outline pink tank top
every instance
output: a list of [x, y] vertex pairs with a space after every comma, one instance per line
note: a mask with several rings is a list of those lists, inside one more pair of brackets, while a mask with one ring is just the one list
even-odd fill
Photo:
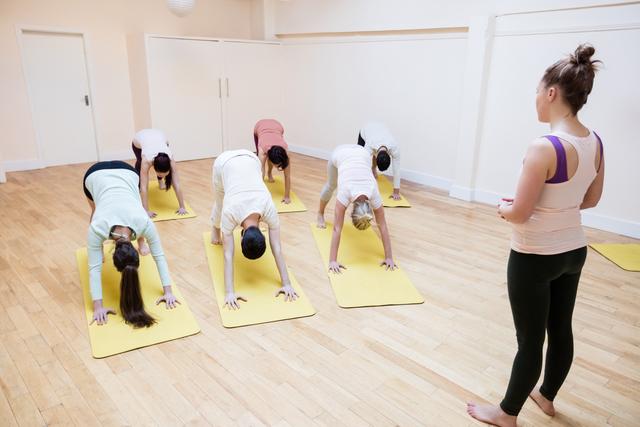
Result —
[[[561, 182], [550, 180], [546, 182], [539, 200], [530, 218], [522, 224], [512, 224], [513, 228], [511, 248], [517, 252], [543, 255], [552, 255], [566, 252], [586, 246], [586, 238], [582, 229], [580, 207], [587, 191], [597, 174], [595, 165], [596, 152], [601, 149], [601, 143], [597, 135], [592, 130], [587, 137], [577, 137], [564, 132], [557, 131], [550, 135], [561, 139], [575, 148], [578, 158], [578, 164], [575, 174], [568, 180]], [[566, 172], [566, 162], [557, 161], [557, 169], [564, 167]]]
[[283, 137], [284, 132], [284, 128], [277, 120], [271, 119], [264, 119], [257, 122], [254, 129], [254, 136], [257, 142], [257, 148], [266, 153], [272, 146], [280, 146], [288, 150], [288, 146]]

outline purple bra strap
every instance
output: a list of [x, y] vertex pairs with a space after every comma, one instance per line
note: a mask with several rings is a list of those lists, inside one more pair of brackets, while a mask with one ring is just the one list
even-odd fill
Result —
[[603, 144], [601, 139], [598, 134], [595, 131], [593, 132], [597, 139], [599, 143], [600, 159], [598, 165], [597, 172], [599, 172], [602, 163], [603, 157]]
[[568, 181], [567, 166], [566, 153], [564, 148], [557, 136], [551, 135], [545, 135], [545, 137], [551, 142], [554, 147], [556, 153], [557, 163], [556, 167], [556, 171], [553, 177], [546, 181], [546, 183], [553, 184], [562, 183]]

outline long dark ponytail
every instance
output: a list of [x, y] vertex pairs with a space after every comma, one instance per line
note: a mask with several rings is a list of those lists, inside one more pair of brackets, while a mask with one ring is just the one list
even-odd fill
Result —
[[164, 178], [165, 182], [166, 190], [167, 192], [171, 187], [172, 183], [171, 160], [168, 154], [161, 152], [155, 157], [153, 162], [154, 168], [156, 172], [168, 172], [168, 175]]
[[116, 268], [121, 274], [121, 279], [120, 286], [121, 290], [120, 301], [120, 310], [126, 323], [132, 325], [136, 328], [149, 327], [155, 323], [155, 319], [145, 311], [141, 293], [138, 273], [139, 261], [139, 256], [137, 251], [130, 242], [122, 240], [116, 241], [116, 246], [113, 257], [113, 261]]

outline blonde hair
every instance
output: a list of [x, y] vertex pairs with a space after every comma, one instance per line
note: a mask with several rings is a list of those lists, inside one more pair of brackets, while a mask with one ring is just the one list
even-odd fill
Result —
[[364, 200], [360, 201], [357, 200], [353, 202], [353, 208], [351, 216], [353, 225], [359, 230], [365, 230], [370, 227], [371, 223], [373, 219], [373, 214], [368, 200]]

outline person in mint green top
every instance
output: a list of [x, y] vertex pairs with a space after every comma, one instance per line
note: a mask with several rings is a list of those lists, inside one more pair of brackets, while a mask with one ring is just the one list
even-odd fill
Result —
[[[83, 179], [84, 191], [92, 211], [87, 240], [88, 261], [90, 289], [94, 310], [93, 322], [102, 325], [107, 323], [108, 314], [115, 314], [114, 309], [103, 307], [101, 275], [104, 259], [103, 246], [104, 240], [111, 239], [116, 241], [113, 257], [114, 266], [121, 274], [120, 291], [120, 309], [125, 322], [135, 327], [149, 327], [156, 322], [145, 310], [141, 294], [138, 274], [139, 254], [144, 256], [151, 253], [156, 264], [163, 288], [164, 295], [157, 300], [156, 305], [164, 301], [168, 309], [175, 308], [179, 302], [172, 293], [170, 275], [157, 230], [143, 207], [139, 191], [139, 177], [137, 171], [127, 163], [119, 161], [98, 162], [87, 170]], [[139, 253], [130, 243], [137, 238]]]

